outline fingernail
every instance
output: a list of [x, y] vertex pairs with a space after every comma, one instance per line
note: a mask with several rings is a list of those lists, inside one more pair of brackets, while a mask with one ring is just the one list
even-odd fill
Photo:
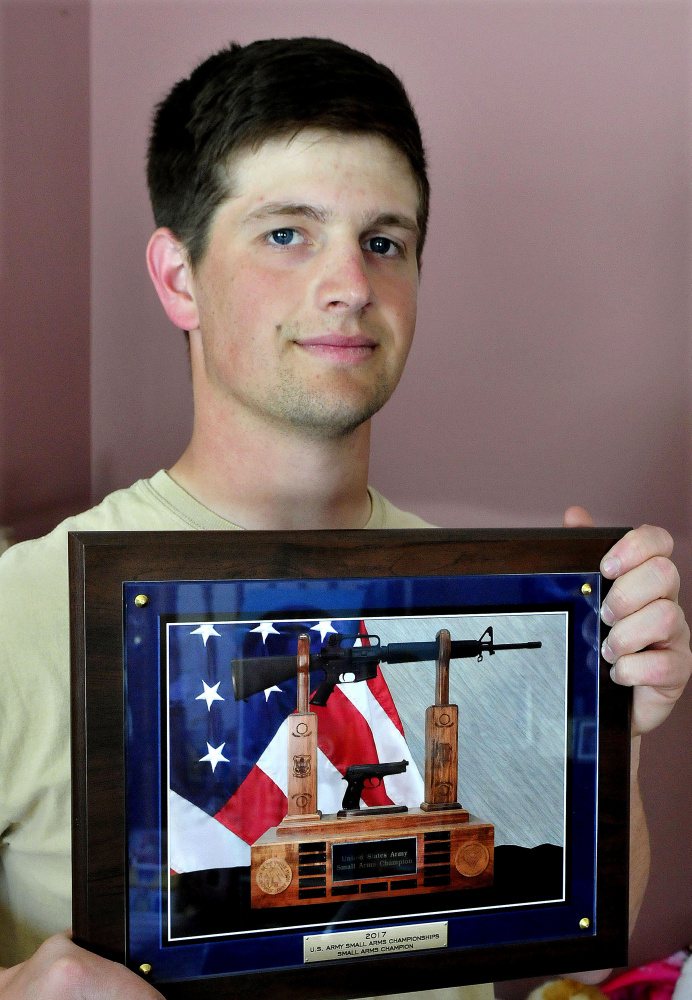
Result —
[[606, 661], [613, 664], [616, 658], [609, 644], [608, 638], [606, 638], [603, 643], [601, 648], [601, 652], [603, 657]]
[[615, 620], [615, 617], [613, 613], [608, 604], [604, 602], [601, 607], [601, 612], [600, 612], [602, 620], [609, 626], [613, 624]]
[[620, 560], [616, 557], [610, 556], [603, 561], [602, 566], [602, 574], [608, 577], [616, 577], [620, 571]]

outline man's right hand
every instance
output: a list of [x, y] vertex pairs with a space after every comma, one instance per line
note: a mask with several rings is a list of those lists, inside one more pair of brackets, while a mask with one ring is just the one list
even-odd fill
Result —
[[0, 971], [0, 1000], [161, 1000], [161, 994], [124, 966], [98, 956], [75, 945], [67, 933], [60, 933], [46, 940], [30, 959], [16, 966]]

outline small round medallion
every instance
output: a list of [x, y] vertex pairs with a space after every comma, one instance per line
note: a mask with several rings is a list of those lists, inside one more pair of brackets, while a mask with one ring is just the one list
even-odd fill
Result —
[[480, 842], [475, 840], [466, 842], [459, 847], [456, 854], [455, 865], [460, 874], [466, 877], [474, 877], [480, 874], [487, 868], [490, 858], [489, 852], [486, 846]]
[[261, 865], [256, 874], [256, 882], [261, 891], [270, 895], [276, 895], [286, 890], [292, 881], [292, 871], [287, 862], [279, 858], [272, 857], [265, 860]]

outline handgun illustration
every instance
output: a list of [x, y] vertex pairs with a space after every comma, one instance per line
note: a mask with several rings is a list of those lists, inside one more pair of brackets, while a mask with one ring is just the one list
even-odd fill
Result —
[[409, 765], [407, 759], [398, 762], [352, 765], [348, 766], [343, 777], [348, 783], [342, 803], [342, 810], [360, 810], [360, 799], [367, 781], [369, 783], [368, 787], [377, 787], [385, 776], [390, 775], [404, 773]]

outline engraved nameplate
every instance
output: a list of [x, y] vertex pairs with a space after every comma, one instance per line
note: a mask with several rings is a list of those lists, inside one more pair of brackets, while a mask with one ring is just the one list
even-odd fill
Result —
[[304, 936], [304, 963], [320, 962], [432, 949], [447, 948], [448, 921], [440, 921], [337, 933]]

